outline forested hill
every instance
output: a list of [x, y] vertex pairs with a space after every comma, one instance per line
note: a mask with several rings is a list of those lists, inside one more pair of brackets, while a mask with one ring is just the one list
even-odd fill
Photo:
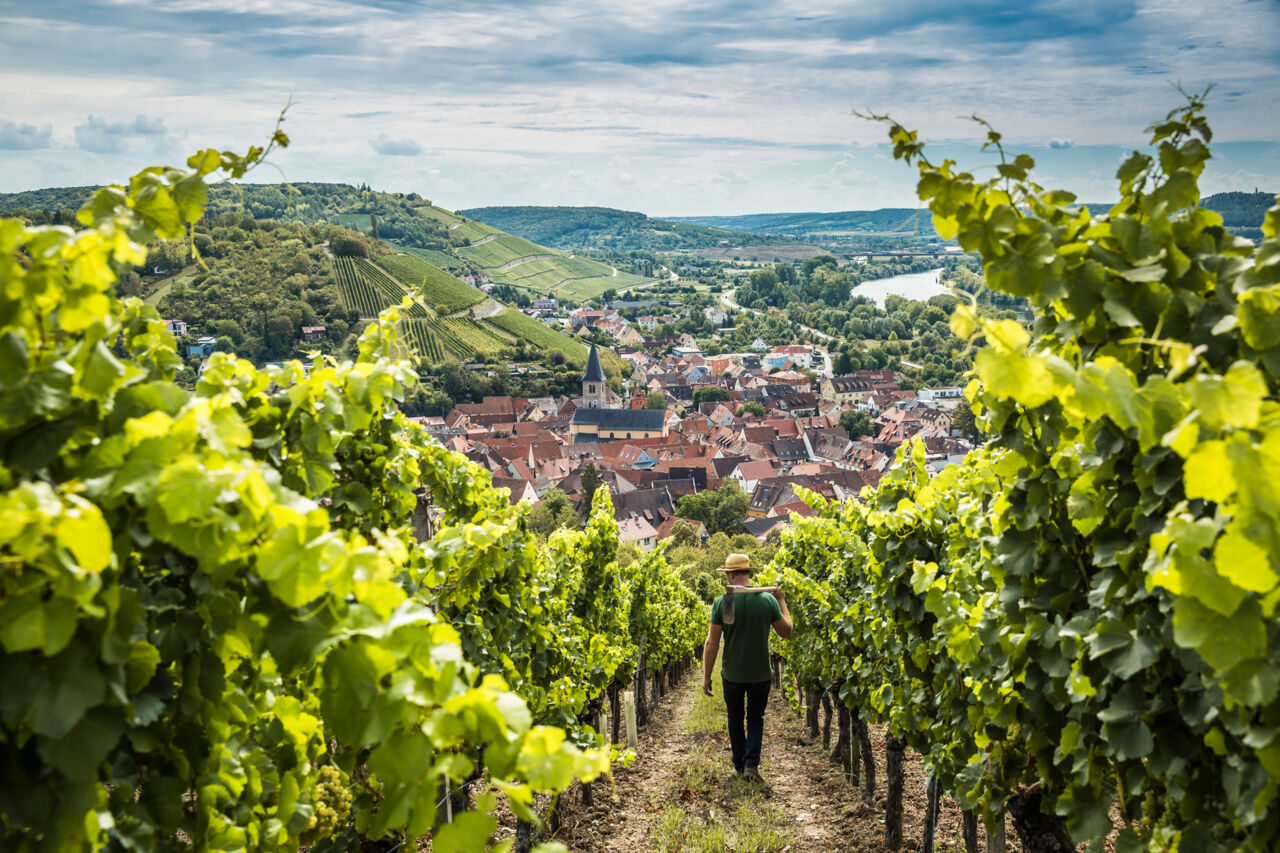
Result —
[[[210, 202], [205, 216], [227, 213], [249, 214], [253, 219], [300, 223], [306, 225], [325, 223], [334, 224], [409, 246], [448, 252], [453, 246], [466, 245], [471, 241], [462, 235], [452, 235], [448, 226], [460, 217], [435, 206], [417, 194], [383, 193], [345, 184], [321, 183], [297, 183], [293, 184], [223, 184], [210, 188]], [[19, 210], [73, 211], [81, 205], [95, 187], [45, 189], [12, 194], [0, 194], [0, 215]]]
[[1231, 228], [1259, 228], [1263, 221], [1265, 211], [1276, 203], [1276, 195], [1268, 192], [1227, 192], [1208, 196], [1202, 202], [1202, 206], [1215, 211], [1223, 216], [1225, 226]]
[[[575, 255], [502, 230], [462, 214], [443, 209], [415, 193], [386, 193], [344, 184], [296, 183], [292, 184], [226, 184], [211, 188], [207, 218], [224, 214], [251, 216], [254, 220], [294, 223], [310, 226], [336, 225], [382, 241], [454, 276], [487, 278], [494, 284], [506, 285], [528, 298], [553, 295], [563, 302], [580, 302], [652, 281], [627, 269], [594, 259]], [[89, 196], [90, 188], [64, 188], [0, 195], [0, 215], [18, 210], [49, 211], [34, 217], [36, 221], [73, 222], [72, 213]]]
[[[256, 363], [295, 357], [313, 350], [353, 355], [356, 333], [381, 310], [411, 299], [401, 330], [411, 350], [430, 368], [469, 363], [550, 363], [547, 382], [524, 389], [536, 397], [562, 391], [560, 379], [576, 377], [586, 359], [585, 346], [495, 298], [501, 296], [526, 305], [530, 297], [554, 293], [562, 301], [577, 301], [649, 281], [601, 262], [547, 248], [435, 206], [415, 194], [388, 194], [340, 184], [224, 185], [212, 188], [206, 215], [195, 225], [192, 244], [203, 260], [204, 267], [192, 256], [187, 241], [159, 242], [149, 247], [145, 264], [124, 273], [118, 290], [147, 299], [168, 320], [179, 322], [181, 350], [193, 372], [213, 350], [232, 352]], [[60, 188], [0, 196], [0, 215], [16, 212], [36, 224], [74, 224], [74, 211], [88, 198], [91, 188]], [[485, 279], [508, 287], [492, 298], [472, 285]], [[604, 352], [605, 369], [616, 374], [620, 366], [612, 352]]]
[[651, 218], [642, 213], [602, 207], [534, 206], [497, 206], [463, 210], [459, 213], [535, 242], [564, 249], [595, 248], [625, 251], [642, 250], [685, 250], [721, 245], [742, 246], [759, 242], [759, 234]]
[[835, 212], [772, 213], [737, 216], [711, 216], [673, 217], [674, 221], [726, 229], [738, 229], [755, 233], [800, 238], [825, 235], [854, 233], [863, 234], [913, 234], [919, 227], [919, 233], [926, 236], [934, 234], [929, 214], [913, 208], [887, 208], [876, 210], [862, 210]]
[[[726, 229], [738, 229], [755, 233], [803, 238], [827, 234], [846, 233], [874, 234], [879, 233], [913, 233], [918, 224], [921, 235], [934, 234], [928, 210], [920, 211], [910, 208], [884, 208], [875, 210], [817, 213], [773, 213], [736, 216], [704, 216], [672, 217], [673, 221]], [[1200, 205], [1222, 214], [1227, 228], [1260, 228], [1265, 210], [1275, 203], [1276, 194], [1265, 192], [1225, 192], [1204, 197]], [[1090, 209], [1105, 210], [1107, 203], [1097, 205], [1090, 203]]]

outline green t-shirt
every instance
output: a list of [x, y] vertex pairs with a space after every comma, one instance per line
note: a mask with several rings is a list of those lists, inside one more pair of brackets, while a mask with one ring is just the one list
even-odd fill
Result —
[[735, 595], [735, 619], [732, 625], [723, 624], [723, 596], [716, 598], [712, 606], [711, 625], [722, 625], [724, 645], [722, 665], [722, 677], [730, 682], [757, 683], [771, 680], [772, 672], [770, 663], [768, 637], [772, 624], [782, 618], [781, 609], [773, 595], [767, 592]]

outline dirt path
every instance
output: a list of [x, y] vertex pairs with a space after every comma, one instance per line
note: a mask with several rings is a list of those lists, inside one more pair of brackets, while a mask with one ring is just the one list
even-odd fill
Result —
[[718, 683], [715, 699], [703, 698], [696, 674], [665, 698], [654, 721], [644, 732], [634, 765], [616, 772], [617, 803], [603, 802], [590, 811], [577, 813], [561, 838], [574, 852], [704, 850], [821, 851], [848, 850], [864, 807], [826, 762], [820, 747], [804, 747], [799, 743], [802, 727], [777, 690], [771, 693], [761, 765], [765, 788], [734, 779]]
[[[636, 762], [615, 772], [616, 800], [602, 789], [593, 808], [584, 808], [574, 796], [560, 839], [575, 853], [718, 851], [771, 851], [775, 853], [827, 853], [833, 851], [883, 851], [884, 732], [871, 732], [877, 773], [875, 798], [870, 805], [846, 782], [839, 767], [832, 765], [821, 743], [808, 744], [802, 717], [789, 709], [780, 690], [772, 690], [767, 714], [761, 771], [767, 783], [764, 788], [733, 778], [718, 681], [714, 699], [703, 698], [696, 674], [662, 700], [653, 721], [642, 731]], [[925, 771], [918, 756], [908, 753], [905, 762], [903, 851], [920, 850], [925, 808]], [[963, 851], [958, 806], [944, 797], [936, 837], [937, 853]], [[1020, 850], [1010, 827], [1008, 851]], [[985, 833], [979, 828], [979, 850], [985, 846]]]

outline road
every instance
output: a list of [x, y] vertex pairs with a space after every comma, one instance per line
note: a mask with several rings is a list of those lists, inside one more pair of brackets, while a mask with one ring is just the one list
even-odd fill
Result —
[[[722, 304], [731, 310], [742, 311], [764, 316], [764, 312], [749, 308], [744, 308], [731, 299], [737, 288], [731, 288], [720, 293], [719, 298]], [[826, 348], [815, 344], [813, 348], [822, 354], [824, 362], [823, 372], [828, 376], [834, 376], [833, 370], [832, 357]], [[821, 340], [830, 341], [835, 340], [832, 336], [810, 327], [800, 325], [801, 329], [808, 332]]]

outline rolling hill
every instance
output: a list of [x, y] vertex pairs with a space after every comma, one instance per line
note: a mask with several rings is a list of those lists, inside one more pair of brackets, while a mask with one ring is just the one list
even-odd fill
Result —
[[675, 221], [716, 228], [733, 229], [767, 235], [792, 237], [798, 239], [835, 235], [858, 234], [872, 235], [891, 234], [913, 235], [918, 223], [920, 235], [929, 236], [934, 233], [928, 212], [909, 208], [885, 208], [871, 211], [859, 211], [756, 214], [737, 216], [713, 216], [669, 217]]
[[[653, 280], [623, 272], [605, 263], [544, 246], [471, 217], [440, 208], [415, 193], [384, 193], [344, 184], [298, 183], [294, 184], [228, 184], [212, 188], [208, 215], [239, 214], [258, 219], [315, 225], [332, 224], [376, 238], [453, 276], [486, 275], [493, 282], [523, 289], [533, 296], [553, 295], [563, 301], [578, 302], [596, 297], [608, 290], [637, 286]], [[91, 187], [51, 189], [0, 195], [0, 213], [21, 209], [56, 210], [76, 209], [88, 197]]]
[[[309, 349], [336, 350], [363, 323], [388, 306], [411, 300], [402, 322], [404, 334], [425, 363], [468, 362], [478, 359], [539, 360], [558, 350], [569, 364], [585, 365], [586, 349], [580, 342], [489, 297], [457, 276], [481, 273], [536, 293], [589, 294], [645, 279], [614, 272], [611, 267], [538, 245], [442, 209], [414, 195], [391, 195], [335, 184], [298, 184], [290, 188], [276, 185], [224, 185], [213, 189], [209, 211], [196, 228], [195, 242], [210, 269], [205, 270], [193, 262], [182, 242], [154, 246], [145, 266], [128, 275], [125, 290], [143, 296], [166, 317], [187, 322], [192, 336], [217, 337], [218, 346], [258, 362], [291, 357]], [[30, 210], [38, 221], [72, 222], [72, 211], [87, 199], [92, 188], [60, 188], [0, 196], [0, 214]], [[324, 326], [325, 338], [304, 341], [302, 327]], [[604, 361], [617, 367], [617, 357], [607, 352]]]
[[[668, 217], [674, 221], [710, 227], [800, 238], [856, 234], [860, 235], [913, 234], [918, 221], [921, 236], [934, 236], [931, 218], [926, 209], [900, 208], [886, 208], [878, 210], [794, 213], [773, 213], [732, 216], [706, 216]], [[1223, 214], [1226, 227], [1255, 229], [1261, 226], [1265, 210], [1275, 203], [1275, 194], [1264, 192], [1229, 192], [1206, 196], [1200, 206]], [[1110, 203], [1090, 204], [1090, 208], [1105, 209]]]
[[460, 214], [477, 219], [537, 243], [567, 250], [588, 248], [623, 251], [681, 251], [722, 245], [741, 246], [760, 242], [757, 234], [651, 218], [642, 213], [602, 207], [524, 206], [501, 206], [462, 210]]

